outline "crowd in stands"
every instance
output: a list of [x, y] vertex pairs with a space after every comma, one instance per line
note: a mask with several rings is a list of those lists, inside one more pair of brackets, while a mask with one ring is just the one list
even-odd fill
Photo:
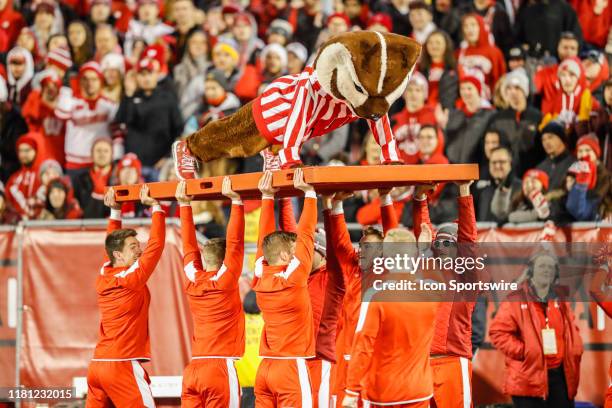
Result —
[[[481, 179], [472, 186], [478, 221], [518, 223], [551, 220], [558, 224], [612, 219], [612, 151], [611, 146], [612, 82], [608, 65], [612, 58], [612, 5], [606, 0], [334, 0], [220, 0], [0, 0], [0, 179], [3, 183], [0, 199], [0, 223], [8, 224], [20, 221], [108, 217], [103, 200], [105, 186], [175, 179], [170, 151], [173, 141], [188, 135], [210, 121], [229, 115], [259, 95], [274, 78], [299, 72], [314, 61], [318, 47], [333, 35], [354, 30], [374, 30], [410, 36], [423, 44], [422, 54], [403, 97], [391, 107], [390, 118], [403, 160], [408, 164], [479, 163]], [[301, 150], [306, 165], [378, 165], [381, 152], [364, 121], [359, 120], [309, 142]], [[455, 184], [439, 185], [430, 195], [432, 221], [439, 224], [457, 218]], [[376, 193], [362, 192], [345, 204], [346, 219], [368, 225], [380, 221]], [[221, 160], [201, 165], [201, 177], [262, 170], [262, 157]], [[225, 220], [222, 202], [195, 203], [196, 222], [206, 233], [222, 236]], [[411, 226], [411, 188], [394, 190], [395, 205], [405, 224]], [[124, 205], [124, 216], [141, 216], [148, 210], [138, 204]], [[165, 203], [170, 216], [178, 214], [176, 203]]]

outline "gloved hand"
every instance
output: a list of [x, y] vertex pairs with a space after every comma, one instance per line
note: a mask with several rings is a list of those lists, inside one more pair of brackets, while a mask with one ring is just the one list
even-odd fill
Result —
[[581, 160], [573, 163], [568, 170], [568, 173], [574, 174], [578, 184], [586, 185], [589, 189], [595, 186], [593, 184], [593, 177], [596, 177], [595, 167], [594, 164], [587, 160]]
[[544, 196], [541, 191], [534, 190], [530, 193], [529, 198], [533, 205], [533, 206], [537, 213], [539, 219], [543, 219], [547, 218], [550, 214], [550, 210], [548, 202]]

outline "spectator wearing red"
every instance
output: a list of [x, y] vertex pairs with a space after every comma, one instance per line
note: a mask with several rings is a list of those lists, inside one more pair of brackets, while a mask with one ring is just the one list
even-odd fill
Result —
[[[505, 355], [504, 392], [512, 397], [514, 405], [519, 408], [536, 406], [573, 407], [580, 379], [580, 362], [583, 351], [582, 341], [570, 305], [563, 298], [563, 288], [559, 287], [559, 261], [553, 254], [541, 251], [531, 258], [523, 281], [518, 290], [510, 294], [506, 301], [502, 302], [491, 324], [489, 334], [493, 345]], [[547, 330], [545, 343], [543, 345], [543, 330]]]
[[37, 191], [37, 198], [40, 204], [44, 207], [45, 202], [47, 197], [48, 187], [52, 180], [64, 177], [63, 170], [60, 164], [56, 161], [52, 159], [46, 159], [38, 166], [39, 170], [39, 174], [40, 186]]
[[340, 33], [348, 32], [351, 27], [351, 22], [348, 16], [344, 13], [337, 12], [329, 15], [326, 19], [326, 24], [324, 29], [320, 33], [318, 37], [316, 42], [315, 47], [318, 50], [322, 44], [326, 42], [330, 38], [335, 35], [342, 34]]
[[117, 104], [103, 97], [102, 92], [103, 76], [99, 64], [95, 62], [88, 62], [81, 67], [78, 77], [79, 89], [75, 94], [64, 92], [60, 94], [56, 110], [56, 116], [66, 121], [66, 138], [65, 147], [67, 172], [72, 178], [76, 177], [79, 173], [86, 172], [92, 164], [91, 149], [95, 139], [102, 136], [110, 136], [110, 124], [117, 111]]
[[[116, 177], [118, 185], [132, 185], [144, 182], [142, 175], [142, 163], [134, 153], [127, 153], [122, 159], [117, 162], [116, 169]], [[123, 217], [138, 217], [143, 216], [146, 208], [145, 206], [138, 202], [127, 202], [122, 205], [121, 213]]]
[[421, 44], [425, 43], [431, 33], [438, 29], [433, 21], [433, 15], [429, 6], [424, 2], [420, 0], [410, 2], [409, 16], [409, 20], [413, 30], [410, 36]]
[[7, 78], [8, 100], [16, 106], [22, 106], [31, 90], [31, 82], [34, 75], [34, 64], [32, 56], [29, 51], [22, 47], [17, 46], [10, 50], [7, 56]]
[[608, 61], [604, 53], [597, 50], [592, 50], [587, 52], [582, 59], [582, 65], [585, 72], [585, 78], [592, 95], [601, 103], [603, 103], [604, 84], [608, 79], [610, 75], [610, 71]]
[[599, 219], [606, 219], [607, 215], [612, 214], [612, 174], [607, 170], [602, 161], [602, 154], [601, 145], [596, 135], [591, 133], [578, 139], [576, 147], [576, 157], [580, 160], [586, 160], [596, 165], [596, 182], [594, 187], [594, 191], [597, 195], [600, 201], [598, 212]]
[[36, 141], [39, 136], [33, 133], [29, 133], [20, 137], [16, 143], [17, 156], [21, 165], [20, 169], [11, 175], [6, 184], [6, 197], [8, 202], [15, 211], [24, 219], [35, 219], [41, 209], [37, 204], [36, 194], [40, 185], [40, 181], [36, 164], [36, 160], [38, 145]]
[[286, 46], [287, 54], [287, 73], [291, 75], [298, 74], [303, 71], [308, 59], [308, 52], [304, 46], [301, 43], [295, 42], [289, 44]]
[[[70, 49], [63, 47], [58, 47], [49, 51], [45, 59], [45, 66], [43, 71], [51, 70], [55, 72], [59, 78], [64, 79], [68, 70], [72, 67], [73, 63], [71, 58]], [[41, 71], [34, 76], [32, 83], [32, 87], [35, 89], [40, 89], [40, 85], [43, 75]]]
[[594, 100], [588, 86], [583, 68], [581, 62], [577, 57], [564, 59], [559, 66], [557, 72], [560, 87], [551, 99], [551, 105], [543, 108], [543, 113], [545, 117], [554, 118], [564, 123], [566, 127], [570, 127], [581, 121], [588, 121], [590, 117], [591, 111], [599, 106], [598, 102]]
[[530, 169], [523, 175], [521, 193], [516, 195], [509, 201], [505, 203], [505, 208], [499, 205], [495, 205], [499, 208], [498, 214], [508, 214], [508, 221], [512, 223], [520, 223], [540, 221], [548, 219], [550, 215], [550, 204], [546, 194], [549, 189], [549, 177], [547, 173], [539, 169]]
[[0, 0], [0, 27], [7, 35], [7, 42], [9, 46], [16, 43], [18, 37], [21, 29], [25, 26], [25, 21], [20, 12], [16, 11], [13, 7], [13, 0]]
[[495, 85], [499, 79], [506, 71], [504, 56], [500, 49], [495, 46], [482, 17], [474, 13], [463, 15], [462, 22], [462, 26], [463, 40], [459, 49], [457, 59], [460, 69], [467, 70], [479, 69], [485, 75], [484, 86], [484, 95], [487, 99], [491, 97]]
[[261, 51], [265, 44], [261, 39], [257, 37], [257, 25], [253, 16], [249, 13], [245, 12], [235, 14], [234, 23], [231, 29], [231, 33], [225, 34], [219, 37], [220, 41], [226, 40], [235, 41], [239, 55], [237, 67], [239, 70], [243, 68], [248, 64], [252, 63], [257, 54]]
[[350, 20], [350, 26], [359, 28], [363, 29], [366, 27], [370, 12], [368, 3], [362, 0], [342, 0], [343, 7], [344, 11]]
[[59, 220], [78, 219], [82, 217], [83, 213], [77, 201], [71, 196], [73, 195], [70, 187], [66, 181], [58, 178], [51, 181], [48, 186], [46, 196], [44, 207], [37, 219], [44, 220]]
[[41, 72], [41, 89], [31, 91], [28, 96], [22, 110], [22, 114], [28, 125], [30, 131], [39, 133], [43, 136], [41, 150], [45, 157], [52, 158], [63, 166], [65, 163], [65, 132], [66, 130], [65, 121], [57, 116], [55, 112], [60, 92], [62, 88], [62, 81], [55, 71], [51, 70], [46, 70]]
[[253, 12], [258, 23], [258, 37], [263, 38], [271, 22], [276, 19], [279, 18], [287, 20], [292, 9], [289, 4], [289, 0], [276, 0], [274, 1], [261, 1], [256, 6], [255, 2], [251, 2], [251, 11]]
[[368, 30], [380, 32], [385, 33], [389, 33], [393, 31], [393, 23], [391, 18], [389, 15], [382, 13], [378, 13], [371, 16], [368, 20], [366, 29]]
[[460, 98], [455, 109], [447, 110], [437, 109], [436, 114], [438, 124], [445, 130], [446, 138], [446, 154], [451, 163], [470, 163], [479, 162], [479, 147], [495, 113], [488, 100], [482, 96], [484, 74], [476, 70], [460, 78]]
[[584, 38], [584, 41], [597, 48], [602, 49], [606, 46], [608, 39], [608, 34], [610, 30], [612, 22], [612, 6], [607, 0], [570, 0], [569, 3], [571, 3], [576, 12]]
[[496, 46], [500, 48], [505, 54], [514, 43], [514, 34], [510, 19], [504, 7], [508, 5], [488, 0], [471, 0], [464, 3], [460, 10], [464, 13], [474, 13], [480, 15], [483, 19], [488, 30], [492, 35]]
[[454, 106], [458, 96], [458, 79], [456, 71], [456, 62], [452, 40], [447, 33], [441, 30], [436, 30], [430, 34], [425, 42], [419, 63], [419, 69], [427, 79], [429, 84], [429, 95], [427, 104], [435, 107], [438, 103], [444, 108], [448, 109]]
[[111, 185], [113, 145], [111, 139], [107, 137], [100, 137], [95, 140], [92, 147], [92, 156], [93, 164], [89, 171], [81, 174], [76, 178], [73, 184], [75, 196], [81, 205], [84, 218], [106, 218], [109, 214], [109, 208], [105, 206], [103, 200], [106, 187]]
[[170, 74], [168, 63], [169, 57], [169, 50], [165, 48], [160, 42], [146, 47], [143, 51], [139, 59], [139, 60], [146, 59], [151, 61], [156, 72], [158, 85], [162, 89], [170, 93], [175, 97], [177, 97], [175, 84]]
[[160, 14], [160, 0], [139, 0], [137, 8], [137, 19], [132, 19], [129, 23], [128, 30], [125, 37], [124, 48], [126, 57], [131, 57], [134, 51], [134, 45], [137, 39], [142, 38], [146, 45], [153, 45], [159, 38], [173, 33], [175, 29], [161, 21]]
[[434, 109], [430, 106], [425, 104], [428, 98], [428, 81], [420, 72], [414, 72], [411, 77], [403, 96], [405, 103], [405, 108], [400, 112], [392, 117], [394, 123], [393, 132], [397, 141], [402, 160], [407, 161], [412, 161], [412, 157], [416, 156], [418, 151], [416, 143], [416, 139], [422, 124], [427, 123], [431, 124], [435, 123]]
[[[443, 132], [435, 125], [431, 123], [425, 123], [420, 129], [417, 135], [416, 140], [417, 153], [409, 158], [405, 159], [405, 164], [449, 164], [448, 158], [444, 154], [445, 145]], [[436, 204], [446, 184], [444, 183], [438, 183], [436, 188], [428, 195], [430, 203]]]
[[261, 69], [258, 73], [257, 67], [253, 65], [247, 66], [244, 71], [235, 88], [236, 95], [242, 100], [246, 101], [251, 100], [257, 97], [259, 88], [262, 83], [269, 83], [278, 78], [286, 74], [287, 62], [287, 52], [283, 45], [273, 43], [264, 47], [259, 57]]
[[[550, 109], [555, 94], [560, 87], [557, 74], [558, 68], [558, 64], [554, 64], [539, 69], [535, 74], [534, 78], [535, 92], [542, 95], [541, 111], [546, 111]], [[558, 61], [562, 61], [568, 58], [577, 57], [579, 50], [579, 41], [575, 34], [571, 32], [563, 32], [560, 37], [557, 48]]]

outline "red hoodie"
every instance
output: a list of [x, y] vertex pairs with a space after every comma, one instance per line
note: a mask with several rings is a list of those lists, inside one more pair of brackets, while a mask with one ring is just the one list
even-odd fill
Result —
[[594, 6], [597, 0], [570, 0], [569, 2], [575, 10], [582, 30], [585, 41], [600, 48], [604, 48], [607, 42], [608, 34], [610, 30], [612, 22], [612, 7], [610, 3], [606, 6], [600, 14], [595, 14]]
[[485, 86], [486, 84], [485, 96], [490, 99], [495, 85], [498, 80], [506, 71], [506, 66], [503, 54], [500, 49], [496, 47], [492, 41], [492, 37], [487, 29], [483, 19], [480, 15], [473, 13], [468, 13], [462, 19], [462, 21], [470, 17], [475, 18], [480, 28], [478, 42], [472, 46], [463, 40], [457, 53], [457, 58], [459, 65], [468, 70], [478, 69], [484, 73], [485, 77]]
[[423, 108], [416, 112], [409, 112], [406, 108], [392, 117], [394, 124], [393, 130], [401, 156], [406, 164], [414, 164], [409, 162], [417, 153], [416, 138], [423, 124], [436, 124], [434, 109], [426, 104]]
[[0, 25], [1, 31], [3, 31], [7, 34], [8, 38], [8, 47], [10, 48], [14, 45], [21, 30], [25, 25], [25, 21], [23, 17], [19, 12], [14, 10], [13, 5], [13, 0], [7, 0], [4, 8], [0, 12]]
[[595, 98], [593, 98], [589, 89], [581, 62], [578, 58], [574, 57], [565, 59], [558, 67], [557, 72], [557, 78], [560, 71], [567, 64], [577, 65], [580, 70], [580, 75], [576, 86], [572, 92], [568, 93], [563, 90], [559, 80], [555, 85], [556, 90], [551, 98], [549, 106], [542, 106], [542, 112], [555, 118], [561, 114], [561, 119], [567, 121], [568, 117], [566, 115], [571, 115], [573, 117], [572, 122], [576, 120], [588, 120], [591, 110], [597, 108], [598, 104]]

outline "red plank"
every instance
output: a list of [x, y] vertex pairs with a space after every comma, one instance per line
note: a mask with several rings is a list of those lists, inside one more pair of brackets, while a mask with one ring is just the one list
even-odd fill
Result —
[[[304, 167], [304, 175], [306, 182], [313, 185], [318, 192], [327, 192], [353, 190], [361, 190], [397, 186], [402, 186], [432, 182], [446, 182], [476, 180], [479, 176], [477, 164], [450, 164], [448, 165], [348, 166]], [[215, 200], [224, 198], [221, 194], [223, 176], [190, 180], [187, 184], [187, 194], [199, 200]], [[260, 194], [256, 185], [263, 174], [259, 172], [231, 175], [233, 189], [246, 199], [259, 198]], [[280, 188], [278, 196], [293, 196], [301, 194], [293, 188], [293, 176], [294, 170], [282, 170], [274, 173], [273, 186]], [[149, 183], [151, 196], [158, 199], [173, 200], [177, 182], [167, 182]], [[131, 201], [138, 200], [138, 195], [141, 185], [131, 185], [129, 186], [115, 186], [117, 201]]]

